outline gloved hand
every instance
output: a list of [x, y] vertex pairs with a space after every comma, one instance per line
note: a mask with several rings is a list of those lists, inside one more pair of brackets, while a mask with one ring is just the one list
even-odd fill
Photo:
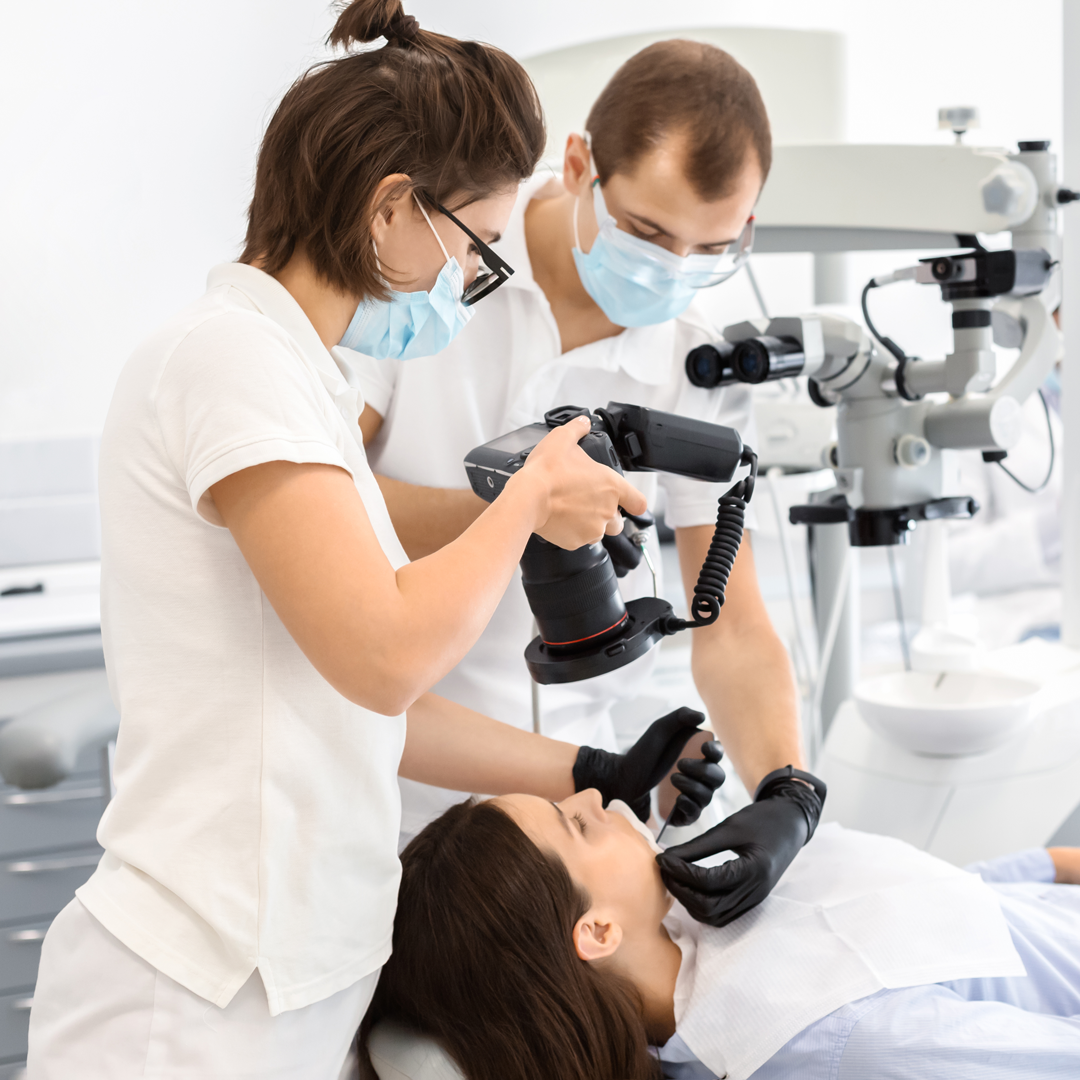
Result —
[[654, 516], [648, 511], [640, 515], [632, 515], [622, 511], [625, 520], [623, 530], [616, 534], [603, 536], [602, 542], [610, 558], [617, 577], [621, 579], [629, 572], [637, 568], [643, 558], [643, 550], [633, 539], [655, 524]]
[[[754, 907], [767, 896], [803, 845], [811, 838], [819, 821], [826, 793], [826, 784], [809, 774], [788, 766], [767, 775], [756, 792], [755, 801], [700, 836], [668, 849], [656, 857], [666, 886], [695, 919], [720, 928]], [[706, 869], [692, 864], [697, 861], [730, 849], [740, 858]]]
[[[653, 722], [637, 742], [623, 755], [584, 746], [580, 747], [573, 770], [576, 793], [592, 787], [600, 790], [605, 807], [614, 798], [629, 804], [641, 821], [647, 821], [650, 813], [650, 792], [669, 772], [688, 740], [699, 728], [705, 717], [699, 711], [682, 707]], [[706, 759], [684, 759], [678, 762], [679, 773], [671, 779], [680, 792], [671, 819], [672, 827], [694, 823], [726, 777], [718, 763], [721, 754], [718, 744], [710, 743], [713, 748]]]

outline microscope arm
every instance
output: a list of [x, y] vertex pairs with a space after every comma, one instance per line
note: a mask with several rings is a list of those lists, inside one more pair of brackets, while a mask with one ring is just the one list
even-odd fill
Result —
[[1043, 383], [1060, 353], [1060, 334], [1040, 296], [1003, 300], [996, 306], [1017, 319], [1024, 330], [1024, 340], [1020, 356], [1006, 375], [985, 394], [973, 394], [930, 406], [925, 419], [925, 435], [936, 447], [956, 449], [1009, 449], [1019, 440], [1022, 429], [1022, 403]]

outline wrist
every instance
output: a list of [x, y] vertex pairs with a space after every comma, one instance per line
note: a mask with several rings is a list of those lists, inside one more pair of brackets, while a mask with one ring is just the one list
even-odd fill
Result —
[[508, 480], [497, 503], [510, 497], [510, 502], [521, 508], [530, 526], [530, 534], [541, 530], [550, 515], [550, 487], [540, 475], [540, 469], [522, 469]]
[[805, 820], [807, 830], [804, 845], [811, 839], [820, 820], [827, 791], [825, 783], [811, 774], [789, 765], [765, 776], [754, 795], [754, 803], [772, 799], [782, 799], [797, 806]]

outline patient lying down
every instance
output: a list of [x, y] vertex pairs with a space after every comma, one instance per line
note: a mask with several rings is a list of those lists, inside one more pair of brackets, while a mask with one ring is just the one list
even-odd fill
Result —
[[434, 1036], [468, 1080], [632, 1080], [636, 1078], [855, 1080], [938, 1077], [1012, 1080], [1080, 1076], [1080, 886], [1063, 883], [1080, 880], [1080, 854], [1072, 849], [1024, 852], [966, 873], [895, 840], [823, 825], [761, 906], [721, 930], [695, 923], [664, 889], [648, 832], [615, 803], [605, 811], [597, 791], [584, 791], [557, 804], [520, 794], [454, 807], [415, 838], [403, 854], [403, 874], [393, 947], [365, 1027], [390, 1017]]

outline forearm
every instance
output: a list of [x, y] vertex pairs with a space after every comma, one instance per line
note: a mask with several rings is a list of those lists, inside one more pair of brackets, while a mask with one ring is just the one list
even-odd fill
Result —
[[1076, 885], [1080, 884], [1080, 848], [1074, 847], [1054, 847], [1047, 849], [1055, 868], [1055, 881], [1060, 884], [1069, 884]]
[[397, 662], [414, 671], [413, 682], [420, 691], [433, 685], [457, 663], [485, 629], [511, 579], [531, 532], [531, 493], [508, 484], [504, 492], [461, 536], [427, 557], [405, 565], [396, 572], [396, 595], [392, 606], [396, 616], [380, 652], [388, 663]]
[[[712, 726], [748, 791], [753, 793], [762, 778], [775, 769], [790, 764], [801, 767], [802, 759], [797, 692], [787, 652], [773, 628], [761, 596], [749, 533], [745, 533], [728, 581], [726, 600], [714, 625], [692, 630], [692, 670], [697, 687], [707, 708]], [[680, 562], [688, 603], [712, 537], [712, 526], [700, 526], [675, 530]]]
[[788, 764], [803, 768], [796, 688], [786, 651], [770, 625], [737, 635], [709, 635], [709, 628], [691, 632], [702, 636], [693, 642], [692, 668], [696, 684], [707, 709], [714, 730], [748, 791], [752, 794], [765, 774]]
[[519, 730], [428, 692], [418, 699], [407, 711], [407, 736], [399, 773], [409, 779], [465, 792], [479, 792], [493, 795], [524, 793], [557, 800], [574, 793], [572, 771], [579, 747]]
[[410, 559], [417, 560], [436, 552], [459, 537], [483, 512], [487, 504], [469, 489], [453, 489], [419, 486], [376, 474], [377, 480], [399, 539]]
[[286, 628], [314, 666], [344, 696], [375, 711], [394, 716], [404, 710], [458, 662], [479, 637], [502, 596], [532, 532], [570, 550], [593, 541], [616, 522], [620, 502], [632, 513], [642, 512], [645, 500], [618, 473], [589, 459], [577, 444], [588, 422], [575, 420], [551, 432], [533, 450], [524, 468], [509, 479], [499, 498], [456, 540], [425, 559], [393, 569], [351, 476], [338, 466], [272, 461], [235, 473], [213, 485], [210, 494], [257, 581]]
[[263, 591], [297, 643], [326, 680], [348, 699], [387, 715], [397, 715], [454, 666], [477, 639], [498, 604], [543, 508], [543, 492], [522, 472], [509, 483], [499, 501], [462, 538], [427, 559], [394, 570], [388, 562], [349, 475], [335, 467], [274, 462], [235, 474], [213, 487], [214, 498]]

